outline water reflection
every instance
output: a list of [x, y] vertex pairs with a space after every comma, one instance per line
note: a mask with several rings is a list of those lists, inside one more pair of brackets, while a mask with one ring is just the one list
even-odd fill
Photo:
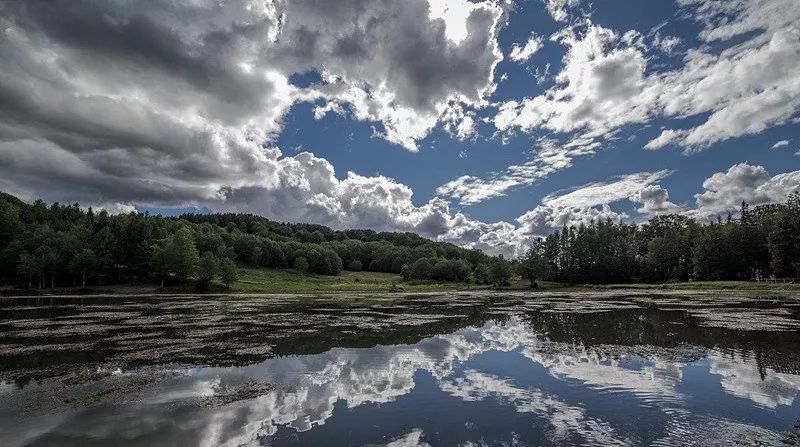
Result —
[[[630, 301], [616, 309], [590, 313], [558, 312], [558, 304], [532, 310], [524, 303], [508, 308], [508, 303], [484, 305], [482, 317], [463, 312], [458, 329], [439, 326], [443, 333], [421, 337], [412, 342], [366, 347], [334, 347], [315, 353], [271, 357], [254, 364], [235, 367], [195, 367], [154, 365], [106, 371], [83, 383], [66, 383], [64, 378], [49, 378], [23, 388], [7, 384], [0, 387], [0, 445], [190, 445], [213, 446], [266, 445], [629, 445], [751, 442], [778, 443], [800, 416], [800, 375], [795, 374], [799, 333], [786, 330], [770, 332], [706, 325], [691, 312], [679, 309], [664, 310]], [[47, 406], [55, 399], [67, 405]]]

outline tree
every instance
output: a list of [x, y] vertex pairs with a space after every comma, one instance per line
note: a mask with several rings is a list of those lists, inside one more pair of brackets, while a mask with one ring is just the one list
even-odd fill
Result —
[[232, 284], [236, 282], [238, 278], [238, 270], [236, 264], [230, 258], [226, 258], [219, 264], [219, 272], [221, 281], [223, 282], [228, 289], [231, 289]]
[[490, 275], [489, 274], [489, 270], [486, 264], [481, 263], [476, 266], [473, 273], [474, 279], [477, 284], [488, 284]]
[[334, 250], [324, 249], [321, 261], [322, 265], [318, 272], [327, 275], [336, 276], [341, 272], [342, 268], [342, 261]]
[[174, 235], [172, 239], [171, 246], [173, 262], [173, 269], [177, 277], [182, 281], [195, 274], [199, 261], [199, 256], [196, 248], [194, 244], [193, 233], [188, 227], [181, 227]]
[[295, 269], [301, 272], [307, 272], [309, 269], [309, 263], [305, 257], [299, 256], [301, 257], [296, 257], [293, 265]]
[[420, 258], [414, 262], [411, 268], [410, 274], [410, 278], [416, 280], [424, 280], [430, 278], [433, 266], [432, 262], [426, 258]]
[[210, 288], [211, 284], [219, 269], [219, 263], [215, 255], [210, 251], [205, 253], [200, 260], [198, 274], [198, 288], [202, 290], [206, 290]]
[[797, 275], [795, 263], [800, 259], [800, 235], [800, 219], [796, 218], [791, 211], [788, 209], [778, 213], [774, 226], [768, 237], [768, 242], [771, 258], [771, 266], [775, 275], [779, 277], [786, 277]]
[[407, 264], [406, 264], [401, 268], [400, 275], [404, 281], [408, 281], [411, 277], [411, 267]]
[[27, 276], [28, 280], [28, 288], [32, 288], [32, 278], [38, 275], [40, 269], [37, 258], [33, 255], [25, 251], [20, 255], [17, 267], [17, 271], [19, 275], [23, 276]]
[[89, 249], [83, 249], [76, 254], [72, 259], [70, 263], [70, 269], [75, 273], [80, 275], [81, 279], [82, 288], [86, 287], [86, 273], [92, 271], [97, 267], [97, 258], [93, 250]]
[[164, 278], [174, 274], [180, 281], [184, 281], [195, 274], [199, 263], [199, 256], [194, 243], [192, 231], [188, 228], [184, 226], [177, 230], [172, 236], [153, 248], [152, 263], [155, 271], [162, 276], [162, 287]]
[[520, 260], [518, 266], [519, 275], [529, 280], [531, 288], [539, 287], [535, 280], [538, 278], [544, 278], [549, 276], [549, 266], [542, 254], [543, 248], [543, 243], [537, 242], [532, 246]]
[[45, 278], [45, 273], [50, 272], [51, 287], [55, 287], [55, 272], [58, 261], [58, 256], [54, 246], [42, 246], [36, 249], [36, 255], [38, 259], [39, 271], [40, 279], [39, 288], [46, 287]]
[[511, 275], [511, 268], [509, 263], [501, 256], [489, 267], [489, 278], [492, 284], [497, 287], [508, 286]]
[[11, 239], [19, 227], [20, 226], [19, 209], [15, 206], [9, 203], [4, 200], [0, 200], [0, 243]]

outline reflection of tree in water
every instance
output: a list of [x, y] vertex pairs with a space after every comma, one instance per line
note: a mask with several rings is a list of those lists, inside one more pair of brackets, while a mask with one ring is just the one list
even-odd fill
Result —
[[651, 306], [637, 309], [618, 309], [608, 312], [580, 313], [552, 312], [535, 312], [527, 314], [525, 318], [534, 330], [544, 333], [553, 341], [579, 344], [589, 347], [597, 345], [620, 345], [624, 346], [649, 345], [660, 347], [674, 347], [684, 344], [733, 352], [752, 352], [763, 379], [766, 368], [789, 374], [800, 374], [800, 334], [796, 331], [776, 331], [742, 330], [703, 326], [701, 319], [691, 315], [688, 310], [664, 310]]

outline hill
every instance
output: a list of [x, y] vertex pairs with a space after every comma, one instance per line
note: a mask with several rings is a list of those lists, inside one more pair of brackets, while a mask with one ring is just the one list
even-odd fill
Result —
[[452, 244], [429, 240], [412, 233], [377, 232], [372, 230], [335, 230], [322, 225], [278, 222], [250, 214], [188, 214], [177, 217], [164, 217], [138, 213], [116, 215], [82, 208], [78, 205], [46, 204], [41, 200], [28, 204], [8, 194], [1, 194], [0, 202], [0, 281], [20, 287], [34, 288], [141, 283], [168, 285], [195, 283], [201, 288], [209, 288], [213, 280], [232, 283], [239, 272], [260, 268], [300, 272], [293, 280], [311, 278], [315, 275], [338, 276], [342, 271], [391, 273], [408, 279], [465, 282], [475, 279], [485, 283], [485, 266], [497, 260], [479, 251], [465, 249]]

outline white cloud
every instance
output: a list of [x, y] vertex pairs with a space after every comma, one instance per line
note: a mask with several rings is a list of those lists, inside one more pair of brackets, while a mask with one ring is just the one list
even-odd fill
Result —
[[678, 207], [667, 200], [667, 191], [656, 183], [670, 175], [670, 171], [663, 170], [651, 173], [645, 172], [620, 176], [609, 181], [587, 184], [565, 193], [547, 195], [537, 207], [519, 217], [517, 221], [526, 234], [545, 235], [564, 226], [583, 225], [607, 219], [618, 221], [631, 217], [625, 213], [616, 212], [611, 209], [610, 204], [626, 200], [644, 205], [638, 211], [648, 216], [676, 211]]
[[[502, 56], [495, 38], [507, 6], [489, 2], [411, 0], [337, 4], [299, 1], [264, 4], [253, 1], [227, 3], [200, 0], [141, 9], [136, 1], [89, 3], [64, 7], [10, 3], [0, 6], [0, 58], [5, 62], [0, 70], [0, 136], [0, 184], [8, 191], [49, 200], [79, 201], [88, 205], [109, 203], [175, 205], [215, 202], [220, 189], [273, 188], [282, 171], [301, 159], [279, 161], [279, 152], [264, 148], [283, 130], [282, 119], [296, 102], [314, 101], [316, 119], [328, 112], [350, 114], [356, 119], [377, 122], [377, 135], [411, 150], [440, 122], [457, 138], [473, 139], [477, 130], [474, 107], [482, 107], [494, 87], [492, 71]], [[290, 75], [312, 71], [320, 72], [324, 82], [303, 88], [289, 84]], [[278, 210], [268, 203], [261, 208]]]
[[743, 200], [753, 205], [785, 202], [789, 194], [800, 189], [800, 170], [785, 173], [771, 176], [763, 166], [741, 163], [732, 166], [725, 172], [718, 172], [712, 175], [703, 182], [703, 191], [695, 195], [696, 208], [689, 213], [700, 218], [734, 212], [739, 209]]
[[613, 211], [607, 203], [582, 206], [568, 206], [540, 205], [516, 219], [522, 227], [529, 233], [541, 237], [565, 226], [571, 226], [588, 225], [592, 222], [604, 221], [610, 219], [616, 222], [629, 217], [627, 214]]
[[508, 166], [504, 171], [484, 178], [470, 175], [461, 176], [438, 187], [436, 193], [440, 195], [456, 199], [463, 205], [469, 205], [481, 202], [491, 198], [503, 196], [511, 189], [517, 187], [531, 185], [537, 180], [547, 177], [557, 171], [570, 167], [574, 158], [593, 154], [598, 144], [589, 141], [577, 140], [564, 145], [558, 145], [555, 141], [544, 139], [538, 142], [538, 149], [530, 160], [520, 164]]
[[772, 146], [772, 149], [776, 149], [784, 147], [787, 147], [789, 144], [789, 140], [781, 140], [777, 142]]
[[534, 54], [540, 50], [543, 45], [543, 37], [532, 34], [524, 45], [521, 45], [517, 43], [513, 44], [509, 56], [511, 60], [520, 63], [528, 61]]
[[653, 45], [668, 55], [672, 55], [675, 51], [675, 50], [681, 42], [680, 38], [673, 36], [663, 36], [657, 32], [654, 36], [653, 41]]
[[682, 137], [684, 133], [680, 131], [671, 129], [664, 129], [660, 135], [652, 140], [645, 144], [644, 148], [651, 150], [660, 149], [670, 144], [676, 143], [678, 139]]
[[668, 170], [653, 172], [645, 172], [621, 176], [610, 182], [593, 183], [581, 186], [565, 194], [557, 195], [549, 195], [542, 199], [542, 204], [557, 207], [571, 206], [576, 207], [582, 207], [612, 203], [629, 198], [640, 192], [646, 187], [653, 185], [671, 174]]
[[570, 9], [578, 6], [580, 0], [542, 0], [547, 10], [553, 19], [560, 22], [568, 21]]
[[[644, 147], [654, 149], [673, 143], [689, 150], [701, 150], [717, 142], [759, 132], [792, 119], [800, 109], [800, 80], [796, 75], [800, 70], [800, 9], [793, 0], [729, 1], [681, 0], [687, 12], [705, 27], [699, 36], [703, 44], [686, 51], [682, 66], [665, 70], [655, 70], [648, 66], [652, 58], [651, 47], [670, 54], [680, 42], [675, 38], [663, 37], [657, 32], [646, 38], [635, 31], [620, 33], [589, 22], [566, 28], [552, 38], [568, 47], [561, 72], [556, 76], [556, 84], [541, 95], [502, 103], [494, 119], [495, 126], [501, 131], [520, 129], [526, 132], [541, 130], [592, 138], [610, 138], [624, 125], [649, 122], [653, 117], [685, 118], [708, 113], [702, 124], [683, 130], [667, 129]], [[741, 43], [731, 40], [745, 36]], [[553, 2], [556, 11], [562, 2]]]
[[643, 205], [636, 210], [640, 213], [648, 215], [654, 215], [675, 213], [681, 210], [682, 208], [668, 200], [669, 195], [667, 190], [659, 185], [648, 185], [635, 193], [629, 197], [629, 201]]
[[568, 27], [554, 38], [568, 47], [563, 69], [556, 77], [556, 85], [541, 95], [520, 101], [509, 101], [501, 105], [494, 119], [495, 126], [501, 131], [517, 128], [527, 131], [541, 128], [560, 133], [577, 132], [591, 138], [608, 134], [624, 124], [646, 121], [651, 111], [646, 99], [654, 94], [645, 81], [646, 57], [638, 47], [625, 45], [623, 37], [612, 30], [599, 26], [589, 24], [583, 34], [578, 34]]
[[[281, 32], [302, 38], [311, 26], [315, 35], [316, 53], [305, 62], [303, 68], [320, 70], [329, 83], [311, 88], [306, 93], [308, 100], [319, 99], [339, 104], [322, 110], [338, 111], [351, 110], [355, 119], [380, 122], [383, 128], [376, 134], [411, 151], [418, 150], [417, 142], [428, 135], [452, 107], [482, 107], [496, 86], [493, 81], [494, 67], [503, 58], [495, 37], [504, 13], [504, 6], [488, 1], [476, 3], [463, 0], [433, 1], [428, 10], [428, 3], [420, 0], [413, 2], [390, 2], [359, 9], [356, 20], [345, 19], [342, 11], [331, 17], [328, 11], [303, 6], [296, 11], [297, 24], [288, 19]], [[420, 20], [419, 16], [427, 13], [431, 21]], [[292, 56], [293, 46], [282, 49]], [[290, 2], [288, 15], [292, 18], [293, 6]]]

